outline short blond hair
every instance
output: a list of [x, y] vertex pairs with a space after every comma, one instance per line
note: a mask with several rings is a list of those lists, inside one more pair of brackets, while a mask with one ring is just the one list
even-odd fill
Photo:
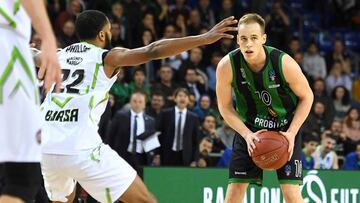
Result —
[[246, 24], [255, 23], [259, 24], [263, 33], [265, 33], [265, 21], [259, 14], [255, 13], [249, 13], [244, 15], [240, 18], [240, 19], [238, 23], [238, 27], [239, 26], [242, 24]]

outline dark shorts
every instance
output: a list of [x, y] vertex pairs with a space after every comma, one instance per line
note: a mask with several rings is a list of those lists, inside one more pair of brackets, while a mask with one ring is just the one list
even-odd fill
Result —
[[4, 186], [0, 192], [1, 195], [6, 195], [13, 196], [17, 197], [21, 199], [26, 203], [31, 202], [35, 199], [36, 194], [42, 182], [41, 175], [41, 170], [40, 163], [24, 163], [8, 162], [0, 163], [0, 177], [4, 182]]
[[[229, 183], [237, 183], [235, 182], [244, 183], [250, 183], [260, 185], [262, 184], [263, 170], [255, 165], [248, 153], [247, 149], [247, 145], [245, 139], [240, 135], [237, 132], [234, 138], [232, 154], [230, 159], [229, 174]], [[277, 170], [277, 176], [280, 184], [302, 184], [302, 175], [301, 152], [301, 136], [297, 135], [295, 139], [293, 154], [291, 160], [286, 163], [283, 167]]]

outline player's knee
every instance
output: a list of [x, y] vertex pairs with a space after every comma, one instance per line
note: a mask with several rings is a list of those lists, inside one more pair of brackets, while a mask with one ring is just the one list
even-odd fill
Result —
[[298, 185], [281, 185], [281, 189], [285, 200], [290, 203], [293, 202], [299, 202], [297, 201], [302, 199], [302, 198], [300, 189]]

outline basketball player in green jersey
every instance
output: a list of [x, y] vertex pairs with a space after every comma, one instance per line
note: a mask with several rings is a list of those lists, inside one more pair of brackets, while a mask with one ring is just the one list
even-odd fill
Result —
[[[287, 203], [294, 203], [303, 202], [299, 185], [302, 181], [301, 154], [301, 140], [297, 133], [309, 113], [313, 100], [313, 94], [304, 75], [303, 75], [299, 66], [290, 56], [275, 48], [264, 45], [266, 41], [265, 22], [261, 16], [252, 13], [244, 15], [239, 21], [237, 40], [239, 48], [231, 52], [220, 61], [217, 68], [217, 80], [216, 87], [219, 109], [225, 120], [237, 133], [234, 139], [232, 156], [230, 161], [229, 180], [225, 201], [227, 203], [241, 203], [249, 183], [261, 184], [263, 171], [255, 165], [251, 158], [251, 154], [255, 147], [254, 143], [258, 140], [257, 136], [260, 132], [268, 130], [279, 131], [288, 139], [290, 157], [285, 166], [277, 170], [277, 175], [283, 195]], [[232, 91], [234, 91], [236, 100], [236, 111], [233, 106]]]

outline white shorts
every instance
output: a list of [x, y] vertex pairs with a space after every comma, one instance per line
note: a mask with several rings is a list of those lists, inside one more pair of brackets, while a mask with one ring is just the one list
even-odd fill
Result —
[[97, 149], [82, 152], [77, 155], [65, 155], [43, 154], [42, 157], [42, 172], [44, 179], [45, 187], [49, 198], [53, 201], [67, 202], [67, 198], [65, 198], [73, 192], [76, 182], [77, 182], [95, 199], [100, 202], [114, 202], [124, 193], [136, 178], [136, 171], [112, 149], [108, 145], [102, 144]]
[[40, 162], [41, 149], [40, 146], [40, 114], [38, 84], [35, 74], [34, 66], [28, 42], [13, 32], [13, 30], [0, 27], [1, 44], [0, 65], [0, 145], [0, 162]]

